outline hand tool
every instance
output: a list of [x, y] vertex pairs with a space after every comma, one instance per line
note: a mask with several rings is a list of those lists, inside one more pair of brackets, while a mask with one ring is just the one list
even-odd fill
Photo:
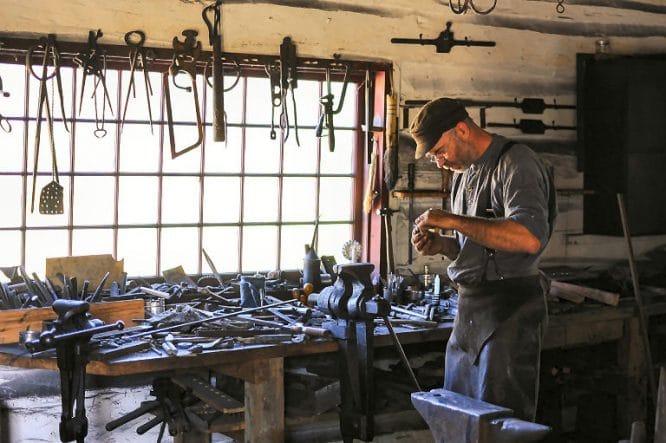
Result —
[[348, 85], [349, 64], [345, 64], [345, 71], [342, 89], [337, 107], [334, 111], [334, 106], [333, 102], [335, 97], [332, 93], [331, 86], [331, 67], [326, 67], [326, 78], [327, 94], [319, 98], [323, 109], [318, 123], [315, 130], [316, 137], [321, 138], [322, 136], [323, 128], [326, 127], [328, 131], [328, 143], [330, 152], [334, 152], [335, 146], [334, 125], [333, 116], [340, 113], [344, 104], [344, 100], [346, 93], [347, 83]]
[[322, 337], [331, 337], [332, 335], [331, 331], [327, 329], [315, 327], [305, 326], [299, 323], [283, 324], [279, 322], [261, 319], [247, 315], [238, 315], [239, 318], [250, 321], [256, 324], [275, 327], [284, 330], [299, 334], [304, 334]]
[[373, 137], [373, 148], [370, 157], [370, 163], [363, 205], [363, 210], [367, 215], [371, 212], [374, 199], [379, 195], [375, 187], [376, 185], [376, 173], [378, 166], [377, 162], [378, 152], [378, 140]]
[[[414, 194], [413, 194], [415, 187], [415, 163], [408, 163], [408, 186], [409, 196], [408, 219], [408, 224], [407, 222], [408, 230], [408, 239], [411, 239], [412, 232], [414, 228]], [[408, 242], [408, 264], [412, 264], [413, 260], [413, 247], [410, 240]]]
[[105, 425], [105, 429], [110, 432], [119, 427], [139, 417], [156, 409], [160, 406], [160, 402], [156, 400], [146, 401], [142, 402], [140, 406], [127, 414], [109, 422]]
[[[458, 15], [467, 13], [470, 8], [476, 13], [482, 15], [486, 15], [493, 11], [496, 6], [497, 0], [491, 0], [490, 5], [483, 9], [480, 8], [475, 5], [475, 0], [449, 0], [449, 6], [453, 13], [458, 14]], [[564, 0], [557, 0], [562, 1]]]
[[409, 44], [432, 45], [436, 46], [436, 53], [449, 53], [453, 47], [458, 45], [492, 47], [496, 46], [496, 42], [492, 41], [473, 41], [466, 38], [463, 40], [454, 40], [454, 34], [451, 29], [452, 22], [450, 21], [446, 23], [446, 29], [440, 33], [438, 37], [433, 39], [423, 39], [421, 34], [418, 39], [408, 38], [392, 38], [390, 43], [399, 44]]
[[294, 91], [297, 86], [297, 67], [298, 63], [296, 55], [296, 48], [290, 37], [284, 37], [282, 44], [280, 46], [280, 72], [281, 112], [280, 116], [281, 144], [287, 141], [289, 134], [289, 121], [287, 107], [287, 95], [290, 90], [293, 108], [294, 126], [295, 138], [298, 147], [300, 144], [298, 134], [297, 111]]
[[[212, 4], [204, 8], [202, 12], [202, 17], [208, 29], [209, 43], [213, 47], [212, 60], [213, 92], [214, 99], [213, 106], [213, 137], [214, 141], [225, 141], [224, 81], [222, 58], [221, 15], [221, 0], [217, 0]], [[213, 20], [209, 19], [211, 14], [213, 15]]]
[[128, 87], [122, 116], [120, 129], [122, 130], [124, 126], [129, 100], [131, 90], [133, 97], [136, 97], [136, 89], [134, 76], [137, 66], [142, 70], [143, 74], [145, 88], [146, 98], [151, 134], [153, 133], [153, 121], [150, 97], [154, 94], [152, 88], [147, 67], [147, 60], [146, 51], [144, 47], [145, 39], [145, 32], [138, 30], [126, 32], [124, 38], [125, 42], [130, 48], [129, 57], [130, 65], [130, 69]]
[[386, 238], [385, 243], [387, 258], [386, 271], [387, 275], [395, 272], [395, 265], [393, 247], [392, 238], [392, 234], [391, 217], [396, 211], [387, 206], [381, 208], [376, 211], [377, 215], [378, 215], [384, 218], [384, 229]]
[[107, 271], [100, 281], [98, 285], [93, 293], [87, 301], [92, 302], [90, 303], [96, 302], [100, 299], [101, 292], [110, 274], [111, 273]]
[[200, 325], [205, 323], [217, 321], [222, 319], [229, 318], [274, 307], [297, 302], [297, 300], [288, 300], [253, 308], [249, 308], [234, 312], [213, 316], [209, 318], [202, 319], [164, 327], [156, 329], [129, 335], [125, 338], [136, 338], [144, 336], [151, 335], [156, 333], [176, 330]]
[[[103, 88], [103, 95], [102, 100], [108, 103], [109, 109], [113, 115], [113, 108], [110, 99], [105, 79], [106, 57], [104, 51], [98, 46], [98, 39], [104, 36], [100, 28], [96, 31], [89, 31], [87, 52], [77, 54], [74, 61], [77, 66], [81, 67], [83, 72], [81, 90], [79, 100], [79, 116], [81, 111], [87, 76], [92, 75], [95, 77], [93, 92], [94, 98], [97, 94], [97, 87], [101, 84]], [[97, 109], [97, 102], [95, 101], [96, 111]]]
[[205, 250], [205, 249], [202, 248], [202, 252], [207, 263], [211, 269], [212, 272], [215, 277], [219, 283], [221, 288], [224, 288], [226, 285], [223, 280], [223, 279], [217, 270], [212, 260]]
[[[39, 42], [28, 49], [26, 56], [26, 67], [35, 78], [39, 80], [38, 108], [34, 147], [33, 177], [31, 203], [31, 214], [34, 210], [35, 196], [41, 134], [42, 113], [45, 108], [52, 159], [52, 182], [45, 186], [40, 193], [40, 214], [60, 214], [64, 213], [63, 200], [63, 188], [59, 183], [53, 126], [53, 118], [46, 84], [47, 80], [54, 78], [57, 86], [62, 109], [63, 120], [68, 131], [64, 110], [60, 72], [60, 56], [55, 43], [55, 37], [52, 33], [46, 38], [41, 38]], [[35, 54], [43, 52], [41, 76], [36, 74], [33, 68], [32, 59]], [[53, 73], [48, 73], [49, 62], [53, 64]]]
[[274, 116], [275, 112], [275, 108], [281, 107], [282, 103], [282, 95], [280, 81], [280, 72], [278, 67], [274, 65], [266, 65], [264, 68], [269, 79], [271, 92], [271, 120], [270, 139], [273, 140], [277, 139], [275, 128]]
[[[195, 30], [184, 30], [181, 34], [185, 37], [182, 42], [175, 36], [173, 40], [173, 45], [174, 53], [168, 71], [163, 74], [163, 86], [167, 115], [167, 119], [170, 141], [171, 155], [173, 159], [194, 149], [202, 143], [203, 139], [203, 127], [199, 107], [199, 102], [196, 78], [196, 67], [201, 51], [201, 42], [196, 39], [198, 32]], [[172, 106], [169, 85], [169, 78], [171, 78], [175, 86], [192, 92], [194, 100], [197, 132], [197, 140], [190, 145], [178, 151], [176, 147]], [[186, 87], [182, 87], [176, 84], [176, 76], [180, 73], [188, 74], [191, 86]]]

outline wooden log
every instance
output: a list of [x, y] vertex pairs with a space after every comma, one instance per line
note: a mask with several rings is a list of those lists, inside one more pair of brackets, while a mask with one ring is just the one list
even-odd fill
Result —
[[551, 283], [551, 295], [554, 289], [561, 294], [573, 294], [576, 300], [581, 296], [595, 300], [608, 305], [615, 306], [619, 305], [619, 294], [573, 284], [552, 280]]

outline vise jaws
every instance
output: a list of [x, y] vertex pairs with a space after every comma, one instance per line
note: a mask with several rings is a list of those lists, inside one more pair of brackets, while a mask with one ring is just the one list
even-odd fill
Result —
[[412, 403], [427, 423], [437, 443], [524, 443], [540, 441], [552, 429], [547, 426], [522, 420], [512, 417], [513, 410], [475, 399], [444, 389], [434, 389], [428, 392], [416, 392], [411, 394]]
[[375, 292], [370, 277], [375, 265], [368, 263], [348, 263], [334, 266], [337, 277], [335, 284], [324, 288], [320, 293], [310, 294], [308, 301], [333, 318], [334, 322], [325, 326], [339, 342], [339, 366], [341, 389], [340, 428], [344, 443], [351, 442], [356, 438], [370, 442], [374, 436], [374, 403], [373, 352], [374, 318], [386, 318], [390, 311], [390, 304]]

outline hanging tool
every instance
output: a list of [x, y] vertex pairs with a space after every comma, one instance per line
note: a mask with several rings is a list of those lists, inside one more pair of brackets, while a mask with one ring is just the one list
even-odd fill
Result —
[[486, 15], [493, 11], [496, 6], [497, 0], [492, 0], [490, 5], [486, 9], [482, 9], [476, 6], [474, 0], [449, 0], [449, 4], [450, 8], [455, 14], [459, 15], [467, 13], [470, 8], [476, 13], [482, 15]]
[[269, 79], [271, 92], [271, 120], [270, 139], [274, 141], [277, 137], [276, 135], [274, 118], [275, 114], [275, 109], [282, 107], [282, 96], [280, 78], [280, 72], [278, 67], [274, 65], [265, 65], [265, 71]]
[[[225, 122], [224, 99], [224, 80], [222, 58], [221, 15], [221, 0], [217, 0], [212, 4], [204, 8], [202, 12], [202, 17], [208, 29], [209, 43], [213, 47], [212, 60], [213, 92], [214, 99], [213, 106], [213, 135], [214, 141], [225, 141]], [[213, 19], [209, 18], [212, 13]]]
[[134, 74], [138, 66], [142, 70], [144, 81], [151, 134], [153, 133], [153, 121], [150, 97], [154, 94], [152, 88], [147, 67], [147, 60], [146, 51], [144, 47], [145, 39], [145, 32], [138, 30], [126, 32], [124, 39], [126, 43], [130, 48], [129, 56], [130, 66], [129, 80], [127, 93], [125, 99], [125, 103], [122, 115], [121, 124], [121, 131], [124, 126], [129, 100], [130, 90], [134, 99], [136, 96], [136, 90]]
[[[387, 267], [386, 268], [387, 275], [395, 271], [395, 265], [393, 248], [392, 237], [392, 233], [391, 218], [393, 213], [398, 212], [387, 206], [376, 210], [376, 214], [384, 218], [384, 225], [386, 240]], [[411, 237], [411, 231], [410, 234]]]
[[[59, 54], [55, 44], [55, 36], [51, 34], [46, 38], [42, 38], [39, 43], [30, 47], [26, 55], [26, 66], [29, 71], [39, 82], [38, 106], [34, 148], [33, 183], [32, 184], [31, 213], [34, 212], [34, 206], [41, 134], [42, 113], [45, 109], [52, 159], [52, 182], [45, 186], [40, 193], [40, 204], [39, 209], [41, 214], [60, 214], [64, 213], [63, 200], [63, 188], [59, 183], [53, 126], [53, 118], [46, 84], [47, 80], [55, 78], [62, 104], [62, 90], [59, 67]], [[39, 52], [43, 52], [41, 76], [34, 72], [32, 62], [33, 55]], [[53, 72], [48, 74], [49, 62], [53, 67]], [[64, 116], [64, 107], [63, 110], [63, 120], [66, 120]]]
[[488, 127], [499, 127], [520, 129], [521, 132], [527, 134], [544, 134], [546, 130], [571, 130], [575, 131], [577, 127], [573, 126], [555, 125], [554, 121], [548, 126], [540, 120], [530, 119], [520, 119], [518, 123], [515, 118], [512, 123], [496, 123], [490, 122], [485, 125]]
[[[576, 105], [562, 105], [557, 103], [555, 98], [552, 104], [548, 103], [542, 98], [525, 98], [519, 101], [518, 98], [514, 98], [514, 101], [490, 101], [466, 99], [458, 99], [462, 105], [466, 106], [486, 108], [499, 107], [519, 108], [523, 113], [530, 114], [541, 114], [547, 109], [576, 109]], [[405, 100], [404, 107], [409, 108], [421, 107], [426, 104], [429, 100]]]
[[300, 146], [298, 134], [297, 110], [294, 90], [297, 88], [297, 69], [298, 63], [296, 55], [296, 48], [290, 37], [284, 37], [282, 44], [280, 46], [280, 80], [281, 102], [280, 127], [281, 131], [281, 144], [287, 141], [289, 134], [289, 121], [287, 107], [287, 96], [289, 91], [291, 91], [291, 98], [293, 107], [294, 129], [297, 146]]
[[[413, 224], [414, 214], [414, 200], [415, 178], [415, 163], [408, 163], [408, 188], [409, 196], [408, 219], [408, 224], [407, 222], [408, 230], [408, 239], [412, 238], [411, 237]], [[413, 247], [410, 240], [408, 243], [408, 264], [412, 264], [413, 260]]]
[[[331, 89], [331, 67], [326, 67], [326, 78], [327, 94], [321, 97], [320, 100], [323, 110], [315, 130], [316, 137], [321, 138], [324, 126], [328, 131], [328, 143], [330, 152], [334, 152], [335, 146], [334, 125], [333, 116], [340, 113], [343, 107], [348, 81], [349, 67], [346, 63], [342, 89], [337, 107], [334, 111], [334, 96]], [[336, 54], [335, 59], [340, 58]]]
[[374, 96], [372, 76], [370, 70], [366, 68], [364, 86], [364, 124], [365, 144], [368, 163], [370, 163], [373, 149], [373, 140], [374, 138], [372, 130], [372, 114], [373, 108], [372, 97]]
[[373, 202], [378, 193], [375, 188], [376, 180], [376, 173], [378, 166], [377, 161], [378, 153], [377, 155], [378, 146], [377, 148], [378, 143], [377, 139], [373, 139], [373, 148], [370, 159], [370, 163], [366, 186], [366, 187], [363, 205], [363, 211], [368, 214], [371, 212], [372, 208]]
[[464, 40], [454, 40], [454, 34], [451, 29], [452, 22], [446, 22], [446, 29], [440, 33], [438, 37], [434, 39], [423, 39], [421, 34], [418, 39], [408, 38], [392, 38], [390, 43], [399, 44], [409, 44], [432, 45], [436, 46], [436, 53], [449, 53], [454, 46], [475, 46], [492, 47], [496, 46], [496, 42], [492, 41], [473, 41], [468, 39], [466, 36]]
[[[0, 129], [4, 130], [6, 133], [10, 133], [12, 130], [12, 126], [9, 120], [1, 114], [0, 115]], [[2, 79], [0, 76], [0, 96], [5, 98], [10, 96], [10, 93], [4, 90], [3, 87]]]
[[[77, 54], [73, 61], [81, 68], [83, 72], [81, 90], [79, 100], [79, 116], [81, 111], [87, 76], [93, 75], [95, 78], [92, 97], [96, 97], [98, 87], [101, 83], [103, 90], [103, 95], [102, 100], [108, 103], [109, 109], [113, 115], [113, 109], [105, 80], [106, 58], [105, 53], [100, 48], [97, 42], [103, 35], [101, 28], [96, 31], [89, 31], [88, 42], [88, 47], [86, 52]], [[95, 101], [95, 106], [97, 111], [97, 101]]]
[[[195, 30], [184, 30], [181, 34], [185, 37], [183, 42], [179, 41], [178, 37], [174, 37], [173, 42], [174, 53], [172, 58], [172, 62], [167, 72], [163, 73], [163, 88], [164, 90], [170, 141], [171, 155], [173, 159], [198, 147], [203, 140], [203, 127], [199, 107], [199, 102], [196, 78], [196, 65], [199, 59], [201, 52], [201, 42], [196, 39], [198, 32]], [[170, 77], [176, 87], [187, 90], [192, 92], [194, 96], [194, 103], [198, 138], [194, 143], [179, 151], [176, 150], [173, 115], [169, 84]], [[191, 86], [186, 87], [182, 87], [176, 84], [175, 78], [180, 73], [184, 73], [189, 75]]]

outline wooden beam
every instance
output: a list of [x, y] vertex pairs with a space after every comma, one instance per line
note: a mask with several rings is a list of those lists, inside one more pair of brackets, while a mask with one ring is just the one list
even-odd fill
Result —
[[565, 293], [568, 294], [573, 294], [573, 296], [580, 296], [592, 299], [608, 305], [615, 306], [619, 305], [619, 294], [573, 284], [552, 280], [551, 283], [551, 293], [553, 293], [553, 289], [561, 294]]

